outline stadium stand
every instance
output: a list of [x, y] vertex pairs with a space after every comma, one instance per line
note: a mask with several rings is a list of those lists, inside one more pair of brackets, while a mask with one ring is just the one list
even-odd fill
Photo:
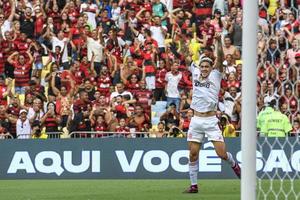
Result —
[[[16, 0], [0, 0], [0, 130], [1, 138], [21, 138], [35, 120], [40, 121], [44, 132], [53, 136], [47, 138], [123, 136], [128, 137], [143, 137], [183, 137], [193, 113], [190, 109], [192, 81], [189, 67], [192, 62], [197, 64], [203, 55], [214, 59], [214, 33], [222, 33], [225, 71], [219, 97], [218, 116], [226, 120], [220, 126], [226, 131], [226, 135], [237, 136], [240, 129], [241, 109], [241, 75], [243, 64], [241, 59], [242, 41], [242, 0], [94, 0]], [[300, 132], [299, 123], [300, 119], [299, 104], [300, 85], [299, 12], [300, 0], [260, 0], [258, 44], [258, 59], [257, 114], [273, 99], [276, 99], [280, 111], [288, 116], [293, 126], [293, 136]]]

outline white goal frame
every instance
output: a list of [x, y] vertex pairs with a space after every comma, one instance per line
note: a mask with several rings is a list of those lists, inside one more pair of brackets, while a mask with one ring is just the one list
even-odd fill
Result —
[[258, 0], [243, 0], [243, 34], [242, 59], [243, 61], [242, 76], [242, 136], [241, 140], [242, 158], [241, 191], [241, 200], [256, 200], [256, 101], [257, 73], [256, 67], [257, 65], [257, 31], [258, 9]]

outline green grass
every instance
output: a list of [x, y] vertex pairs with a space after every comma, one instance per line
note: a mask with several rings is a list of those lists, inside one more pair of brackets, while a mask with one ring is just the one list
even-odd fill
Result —
[[[240, 199], [240, 180], [199, 180], [200, 190], [199, 194], [182, 194], [182, 192], [189, 184], [189, 180], [9, 180], [3, 181], [0, 181], [0, 199], [3, 200], [100, 200], [180, 200], [190, 199], [213, 200], [236, 200]], [[296, 193], [300, 188], [300, 180], [294, 183]], [[269, 185], [268, 181], [264, 181], [263, 186], [266, 191]], [[279, 191], [279, 181], [275, 181], [275, 190]], [[284, 184], [284, 190], [289, 190], [291, 186], [290, 184]], [[290, 196], [286, 199], [297, 199]], [[276, 199], [271, 196], [266, 199]], [[278, 198], [282, 200], [286, 198]]]

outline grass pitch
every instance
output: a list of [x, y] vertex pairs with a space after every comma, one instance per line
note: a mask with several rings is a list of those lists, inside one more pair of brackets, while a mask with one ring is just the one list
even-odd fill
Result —
[[[189, 180], [12, 180], [2, 181], [0, 183], [0, 199], [3, 200], [101, 200], [181, 200], [190, 199], [213, 200], [236, 200], [240, 199], [240, 180], [199, 180], [200, 190], [199, 194], [184, 194], [181, 192], [189, 186]], [[300, 180], [293, 184], [296, 186], [295, 191], [299, 191]], [[274, 189], [279, 188], [279, 181], [276, 181], [274, 185]], [[285, 189], [290, 189], [290, 185], [284, 184]], [[267, 181], [265, 181], [264, 187], [268, 187]], [[283, 198], [287, 200], [291, 198]]]

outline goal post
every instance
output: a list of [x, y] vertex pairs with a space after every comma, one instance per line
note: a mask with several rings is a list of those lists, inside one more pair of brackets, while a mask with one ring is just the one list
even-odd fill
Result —
[[256, 131], [256, 101], [257, 73], [256, 69], [257, 63], [257, 31], [258, 9], [258, 0], [244, 0], [243, 9], [243, 35], [242, 58], [243, 62], [242, 75], [242, 128], [241, 146], [242, 144], [242, 163], [241, 186], [241, 200], [256, 200]]

